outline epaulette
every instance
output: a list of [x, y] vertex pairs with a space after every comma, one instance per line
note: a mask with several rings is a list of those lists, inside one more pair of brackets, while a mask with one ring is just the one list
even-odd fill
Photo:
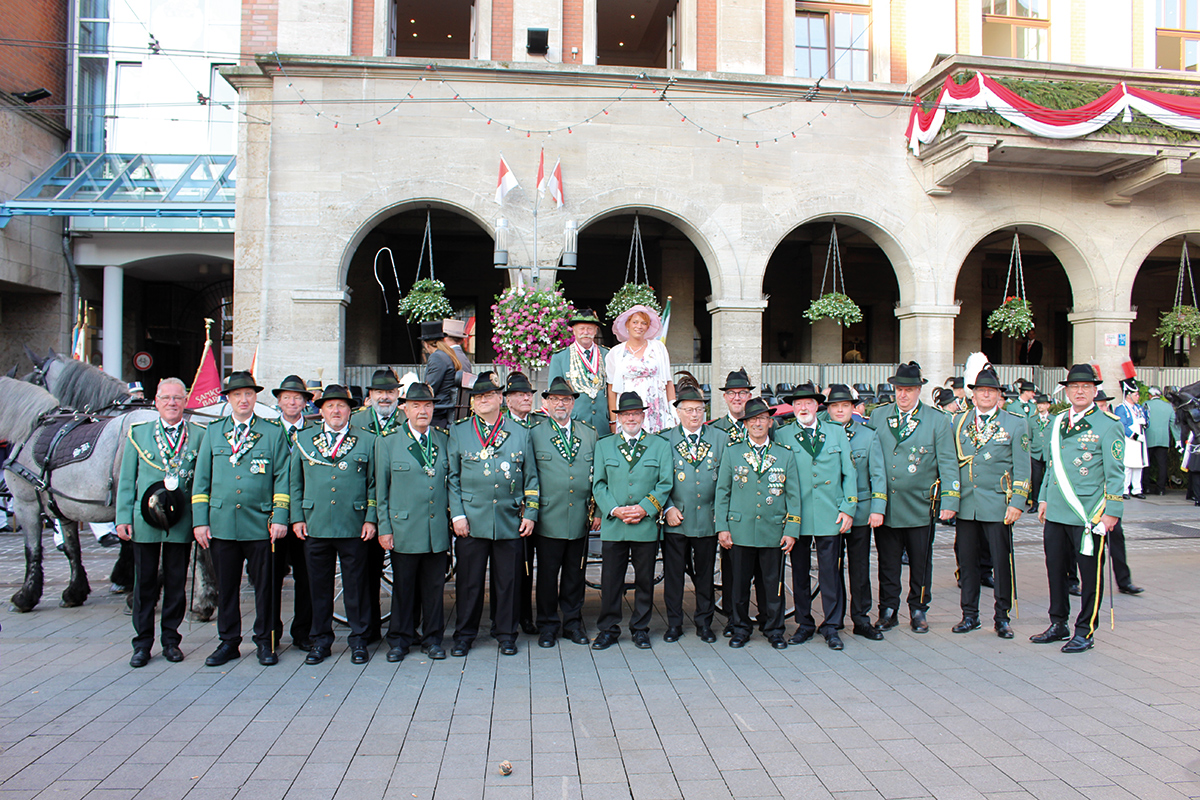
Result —
[[143, 420], [141, 421], [132, 423], [130, 426], [130, 429], [148, 424], [157, 420]]
[[585, 427], [594, 431], [596, 430], [595, 426], [583, 420], [572, 420], [572, 423], [580, 424]]
[[457, 420], [455, 420], [453, 424], [455, 425], [459, 425], [463, 423], [468, 422], [471, 418], [470, 416]]
[[435, 430], [443, 434], [448, 435], [449, 432], [447, 428], [443, 428], [437, 427], [435, 425]]
[[[793, 450], [790, 446], [778, 441], [773, 441], [771, 445], [780, 447], [790, 452]], [[747, 442], [749, 441], [747, 438]]]
[[283, 426], [278, 418], [271, 418], [259, 417], [263, 421], [276, 426], [282, 428]]
[[1119, 417], [1109, 410], [1103, 410], [1102, 413], [1103, 413], [1112, 419], [1118, 422], [1122, 422], [1122, 426], [1124, 424]]

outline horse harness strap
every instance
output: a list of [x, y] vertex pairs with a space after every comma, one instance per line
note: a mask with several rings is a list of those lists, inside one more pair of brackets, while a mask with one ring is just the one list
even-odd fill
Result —
[[[111, 505], [112, 495], [111, 480], [107, 499], [103, 500], [77, 498], [64, 493], [50, 486], [51, 474], [54, 468], [84, 460], [91, 455], [95, 442], [111, 419], [98, 419], [84, 415], [71, 415], [64, 424], [58, 426], [51, 435], [43, 453], [42, 443], [45, 439], [45, 433], [63, 419], [60, 415], [41, 419], [30, 436], [3, 466], [29, 483], [46, 496], [50, 512], [57, 518], [65, 518], [58, 506], [55, 498], [59, 497], [74, 502], [91, 505]], [[73, 437], [81, 441], [74, 451], [64, 458], [55, 461], [56, 448], [80, 427], [96, 425], [85, 437]], [[41, 461], [41, 474], [36, 474], [17, 460], [21, 452], [30, 442], [34, 442], [33, 455], [35, 462]]]

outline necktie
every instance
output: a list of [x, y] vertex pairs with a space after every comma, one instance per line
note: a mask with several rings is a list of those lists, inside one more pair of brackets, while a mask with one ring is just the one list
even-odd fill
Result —
[[423, 433], [419, 435], [418, 440], [421, 447], [424, 448], [426, 445], [426, 434]]
[[238, 423], [236, 427], [236, 435], [239, 439], [244, 436], [248, 427], [246, 423]]

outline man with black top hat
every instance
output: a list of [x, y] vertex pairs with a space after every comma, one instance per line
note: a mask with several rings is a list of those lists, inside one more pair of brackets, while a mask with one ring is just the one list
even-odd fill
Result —
[[[281, 591], [284, 578], [290, 568], [294, 581], [294, 610], [290, 631], [293, 643], [300, 649], [308, 650], [311, 645], [309, 637], [312, 625], [312, 606], [304, 544], [289, 525], [288, 534], [276, 544], [275, 551], [276, 556], [275, 575]], [[281, 413], [279, 421], [284, 430], [290, 452], [293, 448], [299, 434], [304, 429], [306, 422], [304, 417], [307, 407], [313, 402], [313, 395], [299, 375], [290, 375], [283, 380], [278, 388], [271, 391], [277, 400], [277, 406]], [[277, 627], [282, 625], [281, 618], [276, 620]], [[281, 614], [281, 610], [277, 608], [277, 614]]]
[[709, 425], [726, 432], [729, 436], [730, 444], [745, 439], [745, 429], [741, 418], [746, 404], [752, 397], [753, 388], [745, 368], [728, 373], [725, 385], [720, 387], [727, 407], [727, 414], [709, 421]]
[[683, 636], [683, 600], [685, 571], [691, 566], [696, 599], [693, 619], [697, 635], [705, 642], [715, 641], [712, 625], [715, 609], [714, 571], [718, 545], [716, 536], [714, 503], [719, 466], [728, 438], [725, 432], [705, 424], [706, 405], [703, 394], [694, 384], [677, 388], [675, 404], [681, 424], [659, 434], [669, 445], [675, 474], [664, 516], [666, 525], [663, 531], [663, 594], [668, 626], [663, 638], [668, 642], [676, 641]]
[[664, 438], [644, 433], [645, 404], [636, 392], [626, 391], [618, 397], [617, 414], [618, 430], [616, 434], [600, 439], [596, 445], [593, 490], [598, 513], [601, 517], [602, 565], [601, 608], [593, 650], [607, 649], [619, 640], [627, 568], [632, 560], [635, 573], [634, 609], [629, 623], [634, 645], [640, 649], [651, 648], [649, 626], [652, 616], [654, 567], [658, 548], [658, 521], [672, 487], [672, 461], [670, 448]]
[[[1071, 407], [1058, 415], [1052, 425], [1047, 459], [1047, 469], [1040, 494], [1038, 518], [1045, 526], [1043, 533], [1049, 585], [1051, 623], [1047, 630], [1030, 638], [1035, 644], [1069, 640], [1061, 651], [1069, 653], [1083, 652], [1093, 647], [1103, 589], [1102, 572], [1105, 537], [1118, 523], [1123, 513], [1124, 433], [1121, 422], [1095, 407], [1096, 388], [1101, 383], [1090, 364], [1074, 364], [1062, 384]], [[1081, 576], [1081, 606], [1073, 631], [1067, 624], [1070, 608], [1067, 581], [1068, 560], [1073, 554]]]
[[981, 369], [969, 388], [973, 391], [974, 408], [955, 417], [954, 430], [961, 494], [956, 522], [955, 550], [959, 565], [962, 620], [951, 629], [955, 633], [966, 633], [980, 628], [979, 603], [981, 581], [980, 552], [987, 547], [994, 572], [994, 629], [1000, 638], [1009, 639], [1013, 637], [1009, 616], [1015, 594], [1012, 527], [1022, 514], [1029, 495], [1030, 468], [1028, 427], [1024, 418], [999, 407], [1002, 387], [994, 369], [989, 365]]
[[751, 580], [759, 584], [759, 624], [774, 649], [786, 649], [783, 595], [783, 559], [792, 549], [800, 532], [801, 512], [800, 485], [795, 461], [786, 445], [771, 442], [769, 431], [772, 423], [769, 406], [760, 398], [753, 398], [744, 405], [741, 421], [745, 425], [746, 439], [729, 444], [723, 454], [718, 474], [714, 511], [720, 547], [731, 551], [731, 569], [725, 586], [732, 600], [732, 632], [729, 643], [732, 648], [743, 648], [751, 636], [754, 621], [749, 612]]
[[870, 554], [873, 530], [883, 524], [887, 501], [887, 478], [883, 453], [878, 432], [853, 418], [854, 396], [849, 386], [833, 383], [826, 398], [826, 408], [831, 421], [843, 427], [856, 474], [856, 494], [858, 499], [851, 528], [844, 536], [846, 549], [849, 590], [849, 611], [854, 634], [874, 641], [883, 640], [883, 635], [871, 622], [872, 591], [870, 577]]
[[536, 454], [540, 496], [540, 509], [533, 539], [537, 552], [537, 623], [540, 647], [553, 647], [561, 634], [577, 644], [589, 644], [582, 616], [584, 593], [584, 572], [589, 532], [593, 527], [595, 505], [592, 499], [593, 465], [597, 434], [590, 424], [572, 418], [573, 407], [580, 395], [561, 377], [555, 377], [542, 395], [549, 413], [536, 416], [530, 435]]
[[1051, 400], [1045, 393], [1039, 393], [1034, 399], [1035, 411], [1027, 420], [1029, 429], [1031, 466], [1029, 503], [1034, 510], [1037, 506], [1041, 483], [1045, 470], [1044, 454], [1053, 417], [1050, 413]]
[[869, 423], [879, 432], [888, 478], [888, 501], [884, 524], [876, 530], [879, 571], [880, 615], [875, 626], [884, 631], [897, 626], [901, 587], [901, 556], [907, 550], [909, 561], [909, 591], [910, 627], [917, 633], [928, 632], [926, 616], [930, 599], [934, 506], [940, 500], [941, 508], [938, 518], [945, 521], [953, 520], [958, 508], [960, 491], [951, 420], [948, 416], [920, 402], [921, 387], [925, 382], [917, 362], [900, 365], [889, 381], [895, 388], [896, 402], [875, 408]]
[[[529, 431], [536, 426], [541, 415], [533, 415], [533, 388], [524, 372], [515, 371], [509, 374], [503, 393], [506, 418]], [[535, 548], [533, 536], [523, 538], [523, 565], [519, 575], [519, 624], [522, 631], [530, 636], [540, 631], [534, 620], [533, 591], [533, 577]], [[497, 593], [494, 574], [490, 579], [490, 610], [493, 623], [496, 619], [496, 601]]]
[[164, 658], [174, 663], [183, 660], [179, 627], [186, 611], [186, 578], [192, 539], [192, 514], [190, 496], [197, 451], [204, 434], [204, 427], [182, 420], [188, 390], [178, 378], [167, 378], [159, 382], [154, 402], [160, 419], [131, 424], [122, 457], [115, 504], [117, 536], [132, 543], [134, 568], [133, 613], [134, 629], [132, 667], [143, 667], [148, 663], [154, 638], [154, 612], [161, 586], [163, 598], [161, 641]]
[[319, 664], [330, 656], [334, 637], [333, 627], [335, 567], [339, 566], [345, 611], [350, 630], [347, 639], [354, 664], [365, 664], [369, 658], [367, 649], [370, 608], [366, 595], [369, 550], [376, 549], [376, 506], [375, 435], [349, 424], [355, 402], [346, 387], [331, 383], [317, 403], [324, 423], [301, 433], [292, 452], [290, 470], [291, 521], [293, 530], [305, 543], [310, 578], [313, 618], [307, 664]]
[[[799, 535], [790, 553], [797, 629], [789, 643], [804, 644], [819, 630], [831, 649], [842, 650], [844, 646], [840, 636], [846, 609], [844, 578], [842, 570], [842, 535], [850, 532], [858, 503], [857, 476], [845, 431], [839, 423], [818, 420], [817, 410], [826, 399], [810, 381], [798, 386], [785, 400], [792, 405], [796, 415], [795, 422], [785, 426], [777, 433], [776, 441], [790, 448], [797, 470], [802, 510]], [[818, 584], [823, 606], [823, 621], [818, 629], [812, 615], [811, 554], [815, 549], [818, 566]]]
[[594, 428], [600, 437], [611, 433], [611, 428], [607, 396], [607, 378], [605, 374], [605, 359], [609, 350], [595, 342], [600, 331], [600, 320], [592, 309], [578, 309], [568, 321], [574, 338], [571, 345], [554, 353], [549, 364], [548, 379], [564, 378], [574, 391], [581, 392], [581, 397], [576, 401], [572, 418], [586, 422]]
[[532, 534], [539, 510], [539, 486], [534, 452], [528, 430], [506, 419], [501, 412], [499, 387], [492, 372], [481, 372], [473, 388], [475, 414], [454, 424], [449, 433], [449, 499], [455, 536], [456, 566], [457, 622], [451, 654], [460, 658], [468, 653], [478, 633], [489, 560], [496, 582], [497, 605], [494, 627], [501, 655], [516, 655], [519, 572], [522, 568], [523, 539]]
[[192, 492], [194, 535], [201, 547], [211, 548], [218, 584], [218, 633], [221, 644], [206, 660], [206, 666], [220, 666], [240, 656], [239, 647], [242, 637], [239, 599], [243, 567], [247, 564], [255, 590], [254, 640], [260, 665], [269, 666], [278, 663], [276, 645], [282, 630], [277, 624], [279, 602], [278, 582], [272, 580], [272, 543], [286, 536], [289, 519], [289, 451], [283, 429], [277, 420], [259, 418], [254, 412], [257, 394], [262, 390], [248, 371], [230, 374], [223, 391], [232, 414], [210, 424], [198, 450]]
[[[449, 564], [450, 531], [448, 485], [448, 433], [432, 427], [434, 395], [427, 383], [412, 383], [404, 396], [408, 424], [391, 436], [376, 439], [376, 487], [379, 544], [390, 554], [393, 576], [391, 611], [387, 636], [389, 647], [386, 660], [395, 663], [403, 660], [412, 644], [419, 641], [421, 652], [436, 660], [444, 659], [444, 586]], [[422, 628], [419, 638], [416, 629], [419, 618]]]

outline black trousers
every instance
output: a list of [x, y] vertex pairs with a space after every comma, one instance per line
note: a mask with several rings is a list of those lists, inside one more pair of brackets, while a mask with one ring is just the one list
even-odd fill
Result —
[[1013, 602], [1015, 583], [1012, 567], [1013, 550], [1011, 528], [1000, 521], [988, 522], [958, 518], [956, 526], [956, 550], [960, 559], [959, 563], [961, 590], [960, 603], [963, 617], [978, 617], [981, 588], [980, 577], [980, 553], [985, 550], [990, 552], [994, 573], [994, 618], [995, 622], [1008, 621]]
[[[731, 549], [719, 548], [719, 554], [722, 589], [721, 610], [728, 617], [724, 632], [728, 635], [733, 631], [732, 589], [736, 577], [732, 565]], [[767, 605], [767, 599], [763, 591], [764, 581], [761, 572], [756, 571], [753, 577], [753, 584], [755, 588], [757, 608], [762, 609]], [[760, 629], [762, 628], [761, 611], [758, 620]]]
[[628, 565], [632, 562], [635, 575], [635, 587], [634, 608], [630, 621], [630, 632], [648, 631], [653, 609], [654, 571], [658, 548], [658, 541], [647, 542], [603, 541], [602, 547], [601, 609], [597, 625], [599, 632], [619, 633], [622, 619], [622, 606], [625, 589], [625, 581]]
[[481, 618], [489, 563], [495, 580], [496, 612], [493, 635], [501, 642], [515, 642], [517, 634], [517, 575], [521, 565], [524, 543], [521, 539], [494, 540], [468, 537], [455, 537], [457, 603], [455, 641], [470, 643], [477, 637]]
[[[448, 552], [411, 554], [392, 551], [390, 555], [393, 577], [390, 620], [386, 638], [390, 647], [399, 647], [407, 651], [412, 644], [418, 642], [423, 646], [442, 645], [445, 625], [444, 600], [444, 589], [449, 560]], [[423, 623], [419, 639], [416, 631], [418, 615]]]
[[711, 628], [715, 610], [714, 572], [718, 546], [716, 535], [700, 537], [689, 537], [672, 531], [668, 528], [663, 532], [662, 553], [664, 574], [663, 585], [663, 595], [668, 627], [682, 627], [684, 618], [683, 603], [685, 573], [690, 569], [696, 596], [694, 622], [697, 628]]
[[[1108, 553], [1112, 561], [1114, 576], [1118, 587], [1125, 587], [1132, 584], [1131, 572], [1126, 557], [1126, 543], [1123, 530], [1123, 522], [1119, 520], [1117, 524], [1108, 534], [1107, 539]], [[1067, 566], [1067, 581], [1073, 583], [1079, 581], [1079, 574], [1073, 552]]]
[[758, 620], [764, 634], [769, 637], [784, 634], [785, 617], [782, 586], [783, 552], [777, 547], [762, 548], [735, 545], [731, 548], [730, 557], [733, 575], [732, 596], [732, 625], [735, 636], [750, 636], [754, 625], [754, 620], [749, 613], [750, 590], [752, 581], [758, 583], [760, 600]]
[[186, 592], [188, 564], [192, 543], [146, 543], [132, 542], [135, 575], [133, 594], [133, 623], [135, 635], [132, 641], [134, 649], [149, 649], [154, 641], [154, 613], [161, 586], [163, 600], [161, 619], [161, 643], [163, 647], [180, 644], [182, 638], [178, 630], [186, 612]]
[[365, 594], [369, 618], [366, 634], [368, 643], [381, 639], [382, 620], [380, 592], [385, 559], [385, 553], [375, 540], [368, 542], [366, 553]]
[[1046, 462], [1042, 459], [1031, 459], [1031, 485], [1029, 499], [1032, 506], [1036, 511], [1039, 502], [1040, 488], [1045, 473]]
[[1187, 499], [1191, 499], [1200, 504], [1200, 471], [1194, 470], [1189, 470], [1189, 493], [1191, 496]]
[[[1164, 495], [1167, 487], [1169, 474], [1169, 447], [1148, 447], [1149, 462], [1155, 469], [1156, 474], [1154, 486], [1150, 487], [1143, 487]], [[1149, 475], [1148, 471], [1145, 475]]]
[[930, 600], [932, 531], [929, 525], [907, 528], [897, 528], [882, 526], [876, 529], [875, 536], [879, 565], [879, 583], [880, 609], [899, 610], [902, 568], [901, 555], [907, 549], [909, 560], [909, 590], [907, 601], [911, 610], [928, 610]]
[[[1093, 534], [1085, 533], [1083, 526], [1070, 526], [1048, 521], [1044, 525], [1043, 537], [1048, 576], [1050, 601], [1049, 614], [1051, 622], [1067, 624], [1070, 611], [1070, 597], [1067, 590], [1067, 561], [1072, 555], [1080, 570], [1081, 608], [1076, 618], [1074, 630], [1076, 635], [1092, 637], [1096, 630], [1103, 593], [1102, 571], [1103, 567], [1102, 539]], [[1093, 555], [1085, 556], [1078, 552], [1084, 535], [1093, 537]]]
[[868, 526], [853, 526], [845, 536], [847, 570], [849, 585], [849, 613], [853, 625], [870, 627], [872, 623], [870, 617], [872, 598], [872, 591], [870, 577], [870, 552], [872, 537], [872, 529]]
[[791, 552], [793, 595], [798, 632], [810, 632], [818, 629], [811, 612], [812, 600], [811, 575], [811, 553], [815, 548], [818, 564], [818, 585], [820, 592], [824, 617], [819, 632], [826, 637], [842, 628], [846, 609], [842, 565], [842, 538], [840, 534], [825, 536], [799, 536]]
[[533, 537], [537, 555], [537, 624], [541, 632], [558, 635], [562, 631], [585, 631], [582, 614], [585, 586], [585, 562], [588, 544], [586, 535], [578, 539], [559, 539], [537, 535]]
[[[281, 597], [282, 585], [286, 574], [289, 568], [293, 576], [294, 586], [294, 608], [290, 628], [290, 635], [294, 644], [308, 641], [311, 633], [313, 614], [308, 570], [305, 553], [305, 543], [296, 536], [289, 524], [287, 536], [275, 543], [275, 578], [278, 585], [276, 591]], [[277, 617], [275, 622], [277, 629], [283, 630], [281, 611], [277, 606], [276, 611]]]
[[314, 646], [330, 647], [335, 639], [333, 628], [335, 568], [340, 561], [343, 604], [350, 629], [347, 641], [351, 648], [366, 647], [370, 613], [366, 598], [368, 553], [371, 548], [379, 549], [375, 541], [367, 542], [358, 537], [310, 537], [306, 539], [306, 556], [310, 582], [313, 620], [309, 638]]
[[[270, 576], [272, 563], [269, 539], [239, 540], [213, 538], [210, 543], [218, 587], [218, 636], [223, 643], [239, 644], [242, 640], [242, 625], [239, 599], [243, 566], [244, 563], [254, 585], [255, 605], [255, 619], [253, 627], [253, 640], [257, 646], [271, 647], [270, 619], [278, 616], [274, 611], [279, 608], [280, 597], [273, 589]], [[283, 628], [277, 627], [274, 631], [277, 643]]]
[[[535, 544], [533, 536], [523, 537], [523, 552], [522, 557], [523, 565], [518, 574], [519, 583], [517, 588], [518, 598], [518, 620], [522, 623], [534, 621], [533, 593]], [[496, 599], [497, 595], [494, 572], [489, 580], [489, 612], [493, 625], [492, 634], [495, 635], [496, 608]]]

